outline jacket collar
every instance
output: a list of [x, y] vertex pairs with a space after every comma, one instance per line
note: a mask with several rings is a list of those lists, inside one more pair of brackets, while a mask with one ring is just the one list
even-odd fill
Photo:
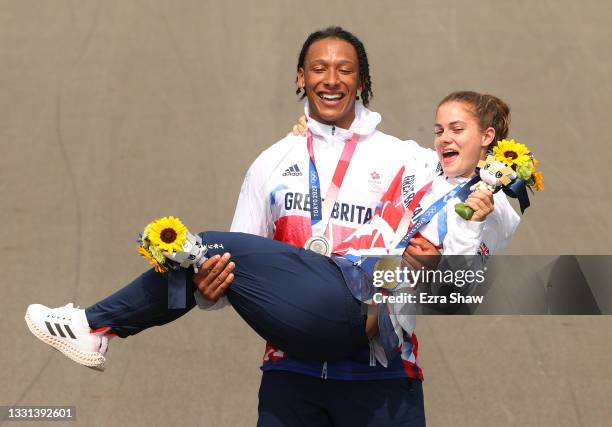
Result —
[[304, 113], [308, 120], [308, 127], [313, 134], [326, 138], [331, 136], [339, 138], [348, 139], [354, 132], [362, 137], [370, 135], [374, 133], [378, 125], [382, 119], [380, 114], [372, 111], [363, 106], [360, 100], [356, 102], [355, 111], [355, 118], [349, 129], [344, 129], [333, 126], [323, 124], [311, 118], [309, 111], [308, 101], [306, 100], [304, 107]]
[[442, 175], [449, 184], [454, 185], [459, 185], [464, 183], [470, 180], [472, 178], [470, 177], [468, 178], [460, 176], [456, 177], [449, 177]]

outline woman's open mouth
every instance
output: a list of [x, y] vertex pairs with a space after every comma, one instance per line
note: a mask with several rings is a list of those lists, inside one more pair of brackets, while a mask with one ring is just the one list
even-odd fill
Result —
[[441, 160], [444, 165], [446, 165], [450, 164], [455, 161], [458, 157], [459, 156], [459, 152], [453, 149], [444, 149], [441, 154]]

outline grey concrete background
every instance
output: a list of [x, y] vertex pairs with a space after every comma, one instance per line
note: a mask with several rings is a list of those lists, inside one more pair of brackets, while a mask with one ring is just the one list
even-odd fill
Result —
[[[22, 319], [27, 304], [35, 302], [56, 306], [72, 301], [83, 306], [102, 298], [146, 267], [134, 251], [134, 236], [153, 216], [177, 214], [193, 229], [227, 229], [243, 175], [255, 155], [285, 134], [302, 109], [292, 92], [297, 55], [307, 33], [333, 23], [344, 26], [363, 39], [369, 54], [375, 94], [371, 108], [383, 113], [383, 131], [431, 145], [435, 104], [451, 90], [470, 89], [495, 93], [513, 107], [512, 135], [537, 151], [547, 190], [535, 196], [508, 252], [512, 254], [612, 254], [609, 119], [612, 104], [610, 52], [612, 5], [609, 1], [379, 1], [375, 2], [197, 1], [2, 0], [0, 4], [0, 236], [1, 249], [0, 404], [76, 405], [80, 425], [157, 425], [254, 426], [263, 342], [230, 310], [212, 314], [194, 311], [175, 323], [112, 345], [107, 372], [102, 374], [77, 366], [31, 337]], [[420, 318], [418, 325], [428, 421], [431, 426], [462, 425], [610, 425], [612, 389], [612, 319], [608, 317], [527, 317], [480, 316]]]

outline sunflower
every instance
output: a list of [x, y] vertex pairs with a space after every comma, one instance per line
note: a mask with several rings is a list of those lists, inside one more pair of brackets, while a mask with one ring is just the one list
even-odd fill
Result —
[[497, 145], [493, 149], [496, 160], [500, 161], [511, 167], [515, 165], [519, 166], [525, 162], [531, 160], [529, 150], [524, 144], [516, 143], [514, 139], [510, 140], [504, 140], [499, 141]]
[[178, 218], [170, 216], [157, 219], [150, 223], [145, 229], [145, 237], [149, 239], [151, 245], [156, 246], [161, 252], [173, 252], [182, 250], [184, 244], [187, 239], [186, 235], [187, 229]]
[[141, 246], [138, 246], [137, 248], [140, 255], [147, 259], [150, 264], [154, 267], [155, 271], [162, 273], [166, 272], [168, 269], [164, 266], [149, 253], [146, 249]]
[[532, 175], [534, 176], [535, 183], [534, 181], [534, 186], [536, 190], [540, 191], [544, 189], [543, 176], [541, 172], [536, 172]]

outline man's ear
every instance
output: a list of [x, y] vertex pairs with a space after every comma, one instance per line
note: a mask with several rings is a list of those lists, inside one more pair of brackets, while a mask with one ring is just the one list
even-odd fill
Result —
[[305, 75], [304, 70], [301, 66], [297, 71], [296, 83], [299, 89], [304, 90], [305, 86]]

